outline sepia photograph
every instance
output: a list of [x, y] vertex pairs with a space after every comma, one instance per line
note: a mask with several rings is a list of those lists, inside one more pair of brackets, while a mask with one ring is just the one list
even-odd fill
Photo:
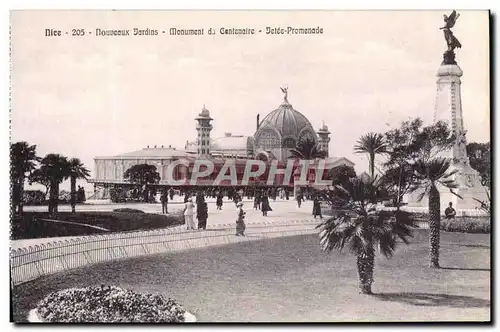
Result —
[[492, 14], [487, 10], [435, 10], [10, 10], [10, 303], [11, 323], [308, 323], [492, 322], [491, 219], [490, 27]]

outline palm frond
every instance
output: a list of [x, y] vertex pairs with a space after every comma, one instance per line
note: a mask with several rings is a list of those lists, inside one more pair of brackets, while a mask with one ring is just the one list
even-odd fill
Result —
[[333, 216], [316, 227], [320, 229], [320, 243], [323, 250], [330, 251], [334, 249], [341, 250], [346, 247], [352, 252], [356, 254], [368, 252], [377, 243], [382, 254], [389, 258], [396, 247], [398, 238], [402, 239], [404, 243], [408, 243], [406, 238], [411, 236], [411, 228], [414, 224], [411, 218], [401, 212], [389, 211], [378, 211], [376, 207], [372, 202], [377, 202], [380, 198], [380, 191], [378, 186], [381, 182], [377, 178], [365, 181], [358, 177], [334, 188], [338, 192], [346, 196], [342, 198], [342, 210], [333, 210]]

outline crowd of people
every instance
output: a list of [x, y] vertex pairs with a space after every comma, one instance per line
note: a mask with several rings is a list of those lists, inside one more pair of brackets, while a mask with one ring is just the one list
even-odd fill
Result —
[[[174, 190], [173, 188], [162, 190], [160, 199], [162, 206], [162, 214], [168, 214], [168, 203], [173, 200], [175, 195], [184, 195], [184, 217], [187, 230], [206, 230], [208, 217], [208, 206], [205, 199], [210, 197], [215, 198], [216, 210], [223, 210], [225, 196], [234, 203], [236, 207], [236, 236], [244, 236], [245, 228], [245, 219], [246, 213], [243, 208], [243, 200], [245, 196], [248, 200], [253, 198], [253, 209], [261, 211], [263, 216], [268, 216], [268, 212], [273, 211], [270, 201], [276, 201], [278, 196], [283, 200], [290, 200], [290, 191], [285, 188], [245, 188], [236, 189], [234, 188], [215, 188], [192, 190]], [[322, 218], [320, 199], [318, 193], [304, 188], [297, 191], [295, 197], [299, 209], [305, 200], [313, 200], [313, 216]], [[196, 226], [195, 215], [198, 222]]]

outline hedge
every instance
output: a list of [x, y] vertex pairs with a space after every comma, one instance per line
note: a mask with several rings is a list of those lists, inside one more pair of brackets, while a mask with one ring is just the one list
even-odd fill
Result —
[[476, 233], [489, 234], [491, 231], [491, 219], [482, 218], [460, 217], [453, 219], [447, 219], [441, 220], [440, 227], [441, 230], [451, 232]]

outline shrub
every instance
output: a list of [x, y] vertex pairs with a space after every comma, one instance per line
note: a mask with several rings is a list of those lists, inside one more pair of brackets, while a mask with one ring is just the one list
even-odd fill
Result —
[[126, 201], [127, 197], [127, 191], [123, 188], [117, 187], [113, 187], [111, 188], [110, 189], [110, 198], [111, 202], [116, 203], [121, 203]]
[[46, 195], [43, 191], [37, 190], [25, 190], [23, 194], [23, 203], [26, 205], [40, 205], [44, 203], [46, 199]]
[[491, 221], [484, 218], [473, 218], [475, 219], [467, 218], [457, 218], [455, 219], [446, 219], [441, 221], [441, 230], [451, 232], [476, 233], [489, 234], [491, 231]]
[[40, 318], [47, 322], [56, 322], [75, 323], [79, 322], [118, 323], [151, 323], [184, 322], [185, 309], [173, 300], [157, 294], [143, 294], [113, 286], [93, 286], [79, 289], [75, 288], [68, 289], [49, 294], [46, 298], [39, 302], [36, 309]]
[[120, 212], [137, 213], [146, 213], [143, 211], [138, 209], [128, 208], [120, 208], [118, 209], [114, 209], [113, 212]]

